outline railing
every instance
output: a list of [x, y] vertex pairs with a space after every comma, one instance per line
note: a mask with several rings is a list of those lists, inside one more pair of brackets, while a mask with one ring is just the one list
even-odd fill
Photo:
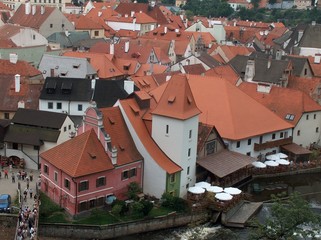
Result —
[[288, 144], [291, 144], [293, 142], [292, 137], [288, 137], [288, 138], [272, 141], [267, 142], [259, 144], [260, 143], [255, 143], [254, 146], [254, 150], [257, 151], [265, 150], [265, 149], [277, 147]]

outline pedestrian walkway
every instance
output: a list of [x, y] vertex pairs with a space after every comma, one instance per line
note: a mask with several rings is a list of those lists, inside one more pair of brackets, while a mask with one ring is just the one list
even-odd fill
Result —
[[[0, 194], [10, 194], [13, 202], [17, 199], [19, 200], [19, 204], [21, 207], [19, 215], [19, 225], [24, 218], [22, 215], [28, 211], [31, 213], [30, 217], [34, 218], [33, 208], [35, 210], [35, 200], [34, 195], [36, 194], [39, 175], [39, 171], [32, 170], [26, 169], [27, 170], [5, 167], [1, 169], [0, 188]], [[28, 237], [23, 239], [32, 239], [30, 232], [33, 219], [29, 220], [29, 215], [28, 220], [26, 227], [26, 234]], [[22, 231], [23, 227], [19, 228], [18, 226], [17, 230]], [[19, 212], [19, 206], [14, 210]], [[19, 177], [25, 174], [26, 177]], [[25, 189], [27, 194], [24, 194]]]

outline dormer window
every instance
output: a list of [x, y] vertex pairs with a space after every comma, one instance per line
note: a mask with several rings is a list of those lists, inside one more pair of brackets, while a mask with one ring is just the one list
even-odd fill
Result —
[[78, 69], [80, 66], [80, 64], [76, 65], [75, 63], [73, 66], [74, 69]]
[[54, 81], [50, 81], [48, 82], [47, 82], [45, 87], [46, 89], [47, 94], [54, 94], [55, 92], [57, 83]]
[[72, 89], [72, 83], [70, 82], [64, 82], [61, 87], [62, 94], [70, 94]]

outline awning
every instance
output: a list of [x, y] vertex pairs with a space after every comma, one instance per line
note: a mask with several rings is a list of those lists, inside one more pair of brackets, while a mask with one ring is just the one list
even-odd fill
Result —
[[252, 162], [256, 161], [256, 159], [252, 157], [235, 152], [226, 150], [223, 150], [219, 152], [211, 155], [209, 155], [204, 158], [197, 160], [197, 164], [201, 166], [216, 176], [220, 178], [222, 178], [247, 166], [252, 164]]
[[296, 155], [300, 155], [309, 154], [311, 153], [311, 151], [301, 146], [294, 143], [290, 144], [289, 144], [281, 146], [281, 148]]

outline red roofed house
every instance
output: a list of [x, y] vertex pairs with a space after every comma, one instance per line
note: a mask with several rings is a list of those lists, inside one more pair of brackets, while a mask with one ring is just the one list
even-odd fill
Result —
[[21, 26], [28, 27], [32, 28], [36, 30], [45, 37], [47, 37], [56, 32], [72, 31], [75, 29], [73, 25], [62, 13], [58, 8], [54, 7], [46, 7], [44, 6], [32, 5], [29, 1], [24, 4], [21, 4], [12, 17], [10, 18], [9, 23], [16, 24]]
[[103, 206], [108, 196], [114, 196], [119, 199], [126, 199], [127, 187], [129, 183], [136, 182], [141, 186], [143, 168], [142, 157], [135, 147], [118, 108], [112, 108], [102, 109], [102, 112], [95, 108], [89, 108], [86, 112], [83, 124], [79, 129], [79, 135], [64, 143], [41, 154], [42, 168], [42, 190], [53, 200], [66, 210], [70, 215], [75, 215], [83, 211], [89, 210], [96, 207]]
[[175, 196], [186, 197], [188, 186], [193, 186], [196, 180], [196, 162], [198, 131], [198, 118], [200, 111], [197, 106], [185, 75], [178, 75], [169, 81], [167, 87], [157, 103], [151, 96], [144, 91], [135, 92], [134, 96], [125, 100], [120, 100], [118, 103], [126, 123], [137, 148], [144, 157], [144, 176], [143, 187], [144, 193], [160, 198], [164, 192], [170, 193]]

